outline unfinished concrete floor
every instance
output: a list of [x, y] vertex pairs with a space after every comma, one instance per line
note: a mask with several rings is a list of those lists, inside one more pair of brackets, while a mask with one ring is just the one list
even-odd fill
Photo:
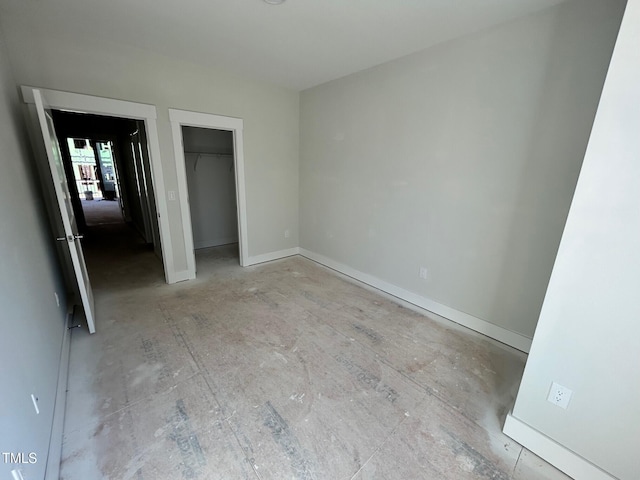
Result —
[[[474, 333], [422, 315], [362, 287], [306, 259], [295, 257], [247, 268], [239, 268], [234, 245], [197, 252], [198, 280], [166, 286], [158, 259], [126, 236], [95, 238], [87, 250], [97, 306], [97, 333], [91, 336], [82, 329], [73, 330], [61, 476], [65, 479], [361, 479], [559, 479], [568, 478], [502, 434], [501, 425], [512, 403], [524, 365], [525, 356]], [[114, 233], [125, 226], [110, 225], [97, 232]]]

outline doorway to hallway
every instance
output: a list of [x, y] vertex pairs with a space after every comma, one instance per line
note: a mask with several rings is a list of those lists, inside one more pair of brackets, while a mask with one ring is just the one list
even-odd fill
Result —
[[146, 244], [153, 245], [156, 253], [160, 253], [159, 231], [149, 155], [146, 144], [146, 132], [143, 122], [125, 117], [104, 116], [54, 110], [53, 116], [73, 204], [81, 233], [88, 233], [87, 226], [94, 225], [124, 222], [137, 232]]
[[[142, 128], [130, 134], [148, 148], [144, 166], [149, 182], [138, 186], [144, 189], [144, 195], [153, 201], [154, 216], [153, 245], [157, 259], [161, 257], [166, 283], [177, 282], [173, 260], [173, 248], [167, 222], [168, 218], [156, 121], [156, 108], [150, 105], [52, 90], [22, 86], [21, 88], [24, 102], [28, 105], [28, 114], [31, 124], [30, 134], [42, 183], [44, 198], [50, 220], [53, 236], [56, 240], [57, 250], [68, 290], [69, 300], [83, 307], [90, 333], [95, 331], [95, 312], [92, 292], [82, 247], [82, 236], [78, 228], [84, 221], [80, 200], [72, 173], [68, 169], [70, 162], [63, 161], [64, 140], [58, 137], [54, 127], [53, 115], [63, 113], [85, 115], [129, 118]], [[141, 152], [141, 148], [131, 148], [132, 153]], [[155, 186], [159, 187], [159, 196], [154, 196]], [[125, 221], [128, 214], [125, 208]], [[77, 135], [80, 139], [86, 136]]]

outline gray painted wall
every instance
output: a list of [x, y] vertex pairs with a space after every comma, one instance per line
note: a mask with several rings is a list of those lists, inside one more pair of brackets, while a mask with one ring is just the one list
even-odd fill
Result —
[[[640, 476], [640, 380], [640, 303], [637, 296], [640, 283], [640, 208], [638, 189], [640, 182], [640, 64], [638, 51], [640, 26], [640, 0], [629, 0], [609, 71], [573, 201], [513, 413], [516, 418], [621, 480], [635, 480]], [[565, 411], [545, 399], [554, 381], [574, 391]]]
[[182, 127], [187, 179], [194, 245], [196, 249], [238, 242], [236, 190], [233, 151], [233, 132], [191, 127]]
[[[0, 306], [0, 383], [2, 390], [0, 397], [0, 452], [36, 452], [38, 462], [34, 464], [18, 466], [6, 464], [0, 460], [0, 478], [8, 479], [12, 468], [21, 467], [26, 478], [43, 478], [50, 437], [66, 311], [66, 297], [55, 258], [52, 236], [45, 217], [36, 173], [32, 166], [16, 84], [10, 68], [3, 35], [0, 30], [0, 195]], [[36, 415], [30, 394], [35, 394], [39, 400], [40, 414]], [[61, 307], [56, 306], [54, 291], [60, 295]]]
[[[300, 247], [421, 296], [531, 338], [533, 334], [580, 168], [624, 5], [622, 1], [581, 0], [568, 3], [302, 92], [301, 99]], [[421, 265], [427, 268], [428, 279], [418, 278]]]

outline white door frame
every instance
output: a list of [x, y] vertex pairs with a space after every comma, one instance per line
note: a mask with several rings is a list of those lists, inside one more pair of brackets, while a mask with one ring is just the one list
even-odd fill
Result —
[[122, 117], [144, 121], [147, 137], [155, 196], [165, 277], [166, 283], [175, 283], [178, 279], [175, 271], [173, 250], [168, 221], [168, 214], [160, 152], [160, 148], [157, 127], [157, 116], [156, 107], [151, 105], [67, 92], [27, 86], [21, 87], [24, 102], [28, 104], [35, 104], [33, 89], [39, 89], [46, 97], [50, 107], [54, 109], [116, 117]]
[[243, 120], [238, 118], [173, 109], [169, 109], [169, 116], [172, 130], [178, 185], [178, 192], [181, 208], [187, 269], [186, 275], [188, 279], [196, 278], [196, 272], [194, 247], [190, 208], [189, 204], [182, 130], [182, 126], [187, 126], [232, 131], [234, 141], [234, 163], [236, 186], [240, 263], [242, 267], [250, 264], [248, 257], [248, 240], [246, 206], [246, 197], [243, 142]]

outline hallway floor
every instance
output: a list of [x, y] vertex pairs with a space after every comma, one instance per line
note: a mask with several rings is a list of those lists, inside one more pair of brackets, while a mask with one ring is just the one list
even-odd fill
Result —
[[105, 200], [101, 198], [95, 198], [92, 200], [81, 200], [82, 208], [84, 213], [86, 224], [89, 226], [95, 226], [109, 224], [120, 223], [124, 222], [120, 205], [119, 200]]
[[87, 246], [87, 259], [96, 296], [98, 333], [90, 336], [84, 329], [73, 329], [61, 476], [66, 480], [129, 479], [456, 479], [564, 479], [568, 478], [501, 433], [502, 422], [514, 398], [524, 365], [524, 355], [440, 319], [423, 316], [303, 258], [295, 257], [246, 268], [238, 267], [236, 245], [198, 251], [198, 280], [166, 286], [160, 263], [152, 253], [125, 235], [115, 242], [108, 236], [125, 227], [111, 224]]

